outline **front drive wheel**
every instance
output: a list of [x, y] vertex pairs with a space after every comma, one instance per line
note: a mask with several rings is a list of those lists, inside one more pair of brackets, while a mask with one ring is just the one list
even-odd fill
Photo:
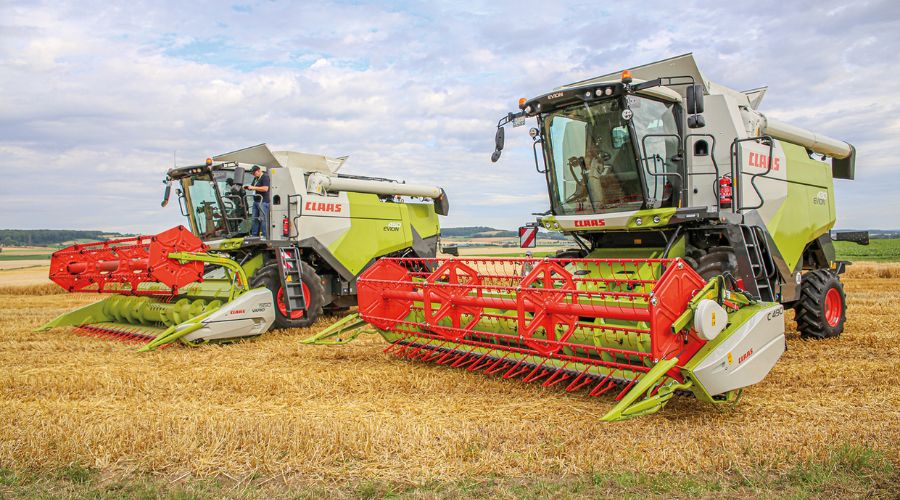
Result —
[[838, 275], [828, 270], [821, 269], [806, 273], [803, 277], [801, 285], [801, 296], [795, 305], [797, 328], [802, 338], [822, 339], [840, 336], [843, 331], [846, 318], [846, 307], [845, 294]]
[[303, 264], [301, 275], [306, 310], [293, 310], [288, 316], [284, 298], [284, 291], [279, 276], [277, 262], [272, 262], [258, 269], [249, 280], [251, 288], [266, 287], [272, 292], [276, 308], [275, 320], [272, 327], [276, 329], [291, 328], [300, 328], [312, 325], [322, 313], [324, 294], [324, 288], [320, 278], [311, 266]]

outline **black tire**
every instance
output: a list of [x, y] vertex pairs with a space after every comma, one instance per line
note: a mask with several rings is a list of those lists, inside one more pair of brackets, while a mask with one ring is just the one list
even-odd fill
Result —
[[711, 247], [707, 252], [697, 251], [692, 251], [690, 258], [685, 261], [692, 265], [697, 272], [703, 279], [708, 280], [716, 276], [728, 273], [732, 275], [736, 275], [737, 265], [737, 260], [734, 251], [731, 247], [721, 246], [717, 247]]
[[272, 293], [276, 311], [273, 329], [296, 328], [302, 328], [312, 325], [322, 313], [324, 296], [324, 287], [320, 278], [312, 267], [304, 263], [302, 267], [301, 278], [305, 287], [307, 307], [306, 311], [293, 311], [291, 318], [282, 313], [283, 303], [279, 304], [279, 293], [281, 286], [277, 262], [271, 262], [258, 269], [249, 279], [251, 288], [267, 287]]
[[803, 339], [825, 339], [839, 336], [843, 331], [846, 318], [846, 305], [844, 289], [838, 275], [826, 269], [821, 269], [808, 272], [802, 276], [800, 299], [794, 304], [798, 331]]

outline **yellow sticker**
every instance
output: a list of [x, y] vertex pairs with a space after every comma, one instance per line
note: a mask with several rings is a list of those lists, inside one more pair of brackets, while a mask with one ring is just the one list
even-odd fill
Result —
[[714, 312], [712, 312], [711, 321], [711, 326], [713, 326], [713, 328], [716, 324], [716, 313]]
[[730, 364], [734, 363], [733, 362], [732, 352], [728, 352], [727, 357], [729, 365]]
[[292, 280], [292, 276], [289, 275], [285, 277], [285, 281], [287, 282], [291, 282]]

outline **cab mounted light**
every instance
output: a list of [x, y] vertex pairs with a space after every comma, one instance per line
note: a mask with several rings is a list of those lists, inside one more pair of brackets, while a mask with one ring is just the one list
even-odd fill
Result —
[[525, 104], [527, 101], [527, 99], [523, 97], [524, 98], [520, 98], [518, 102], [518, 105], [520, 109], [524, 109], [525, 105]]
[[211, 166], [213, 162], [212, 158], [207, 158], [205, 163], [206, 165], [207, 166]]
[[628, 84], [632, 82], [632, 76], [631, 71], [626, 69], [622, 71], [621, 78], [622, 83], [627, 84]]

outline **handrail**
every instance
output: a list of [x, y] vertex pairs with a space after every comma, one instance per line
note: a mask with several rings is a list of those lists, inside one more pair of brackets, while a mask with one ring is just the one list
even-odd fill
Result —
[[[773, 162], [774, 140], [770, 135], [760, 136], [742, 139], [735, 139], [732, 143], [730, 149], [730, 156], [732, 176], [735, 184], [735, 200], [732, 205], [734, 214], [744, 210], [754, 210], [760, 208], [765, 204], [765, 200], [762, 194], [757, 187], [755, 182], [758, 177], [767, 176], [771, 171]], [[760, 204], [750, 207], [743, 207], [743, 196], [741, 184], [743, 180], [742, 175], [743, 174], [742, 167], [738, 154], [740, 153], [740, 143], [751, 141], [757, 142], [762, 141], [768, 142], [769, 147], [768, 164], [765, 172], [757, 174], [751, 174], [750, 183], [760, 200]]]
[[[538, 144], [542, 144], [543, 140], [538, 136], [533, 139], [533, 152], [535, 164], [536, 171], [540, 174], [546, 174], [548, 170], [546, 165], [546, 161], [544, 161], [544, 170], [541, 170], [538, 163], [538, 157], [536, 148]], [[543, 153], [541, 156], [543, 157]]]
[[[655, 177], [666, 177], [673, 176], [679, 179], [681, 186], [681, 193], [679, 201], [679, 206], [683, 204], [687, 197], [687, 189], [684, 177], [680, 172], [672, 172], [654, 173], [649, 171], [649, 158], [646, 149], [646, 140], [650, 137], [676, 137], [680, 148], [682, 144], [682, 138], [677, 134], [647, 134], [642, 137], [641, 142], [642, 155], [641, 160], [648, 175]], [[660, 158], [657, 153], [654, 157], [654, 166], [656, 166], [657, 159], [661, 159], [664, 167], [666, 163], [665, 159]], [[684, 151], [682, 148], [682, 162], [684, 155]]]

